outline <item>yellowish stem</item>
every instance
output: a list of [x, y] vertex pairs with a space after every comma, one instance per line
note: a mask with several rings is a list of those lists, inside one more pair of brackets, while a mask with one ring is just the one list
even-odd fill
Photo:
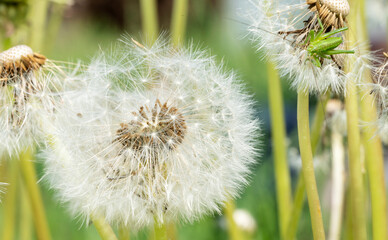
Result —
[[13, 158], [8, 160], [8, 174], [7, 172], [8, 177], [7, 179], [9, 184], [5, 195], [4, 204], [4, 214], [3, 237], [0, 239], [7, 240], [11, 240], [15, 239], [15, 231], [16, 225], [15, 227], [17, 201], [17, 197], [19, 176], [19, 170], [17, 164], [18, 159]]
[[20, 191], [21, 197], [20, 201], [21, 206], [20, 211], [21, 216], [20, 225], [20, 232], [19, 230], [21, 240], [31, 240], [33, 235], [32, 226], [32, 211], [30, 202], [28, 200], [28, 195], [27, 190], [25, 186], [21, 184]]
[[117, 238], [113, 230], [103, 217], [95, 215], [90, 216], [90, 217], [94, 225], [102, 240], [117, 240]]
[[40, 0], [36, 1], [33, 1], [33, 3], [29, 4], [29, 11], [28, 16], [30, 28], [30, 47], [36, 51], [42, 51], [43, 44], [46, 36], [45, 35], [46, 23], [48, 4], [48, 0]]
[[147, 35], [146, 36], [146, 39], [151, 43], [152, 43], [156, 40], [158, 33], [158, 26], [156, 1], [154, 0], [140, 0], [141, 12], [142, 20], [143, 34]]
[[313, 161], [313, 155], [311, 145], [309, 122], [309, 93], [302, 90], [298, 91], [297, 117], [298, 125], [298, 130], [299, 146], [301, 155], [302, 163], [302, 170], [305, 182], [307, 195], [309, 206], [314, 240], [321, 240], [325, 239], [325, 233], [322, 218], [319, 196], [315, 177]]
[[236, 224], [233, 217], [233, 214], [235, 210], [235, 204], [233, 200], [229, 200], [225, 205], [224, 212], [227, 221], [227, 225], [228, 229], [229, 240], [243, 240], [244, 238], [243, 233]]
[[[376, 122], [377, 118], [376, 102], [374, 101], [373, 96], [369, 93], [372, 91], [365, 86], [361, 91], [359, 100], [361, 108], [360, 116], [364, 126], [362, 129], [362, 142], [365, 148], [365, 155], [367, 166], [371, 198], [372, 214], [372, 222], [373, 240], [383, 240], [388, 239], [387, 207], [387, 203], [384, 170], [384, 160], [381, 140], [376, 134], [377, 130], [374, 123]], [[365, 1], [363, 0], [352, 1], [354, 3], [352, 11], [358, 13], [351, 18], [349, 23], [351, 28], [356, 30], [357, 40], [366, 43], [369, 42], [366, 25], [365, 8]], [[372, 83], [371, 71], [365, 71], [363, 79], [365, 83]], [[369, 45], [365, 44], [365, 48], [360, 49], [361, 54], [369, 52]]]
[[47, 240], [51, 239], [48, 224], [46, 218], [43, 201], [41, 195], [40, 190], [37, 184], [37, 178], [33, 162], [32, 161], [33, 156], [33, 152], [32, 148], [28, 148], [22, 152], [20, 156], [20, 167], [24, 182], [25, 186], [26, 186], [32, 208], [35, 226], [37, 235], [39, 240]]
[[174, 0], [173, 12], [171, 26], [172, 43], [176, 46], [180, 45], [183, 42], [184, 38], [187, 19], [188, 5], [188, 0]]
[[167, 228], [166, 224], [160, 224], [156, 221], [155, 220], [154, 227], [154, 240], [168, 240], [167, 232]]
[[119, 238], [117, 239], [122, 240], [130, 240], [130, 234], [129, 227], [124, 225], [121, 225], [119, 228]]
[[280, 231], [283, 240], [285, 236], [292, 205], [291, 186], [291, 182], [286, 150], [286, 138], [284, 118], [284, 110], [281, 83], [278, 73], [271, 62], [267, 61], [267, 66], [269, 100], [271, 119], [271, 124], [272, 140], [274, 163], [276, 186], [277, 200]]

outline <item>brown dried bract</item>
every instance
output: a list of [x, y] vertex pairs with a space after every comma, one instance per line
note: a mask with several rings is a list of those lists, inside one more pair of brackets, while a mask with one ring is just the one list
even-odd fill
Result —
[[[5, 51], [0, 54], [0, 86], [4, 86], [11, 82], [13, 82], [19, 77], [21, 77], [33, 71], [40, 69], [42, 65], [44, 65], [46, 61], [46, 57], [40, 54], [31, 52], [26, 52], [31, 49], [27, 46], [21, 45], [22, 46], [17, 46]], [[19, 48], [25, 48], [20, 52]]]
[[183, 116], [176, 107], [168, 106], [167, 102], [163, 104], [157, 99], [152, 109], [147, 106], [141, 106], [138, 112], [134, 112], [132, 113], [135, 119], [128, 123], [121, 123], [120, 127], [117, 131], [117, 138], [114, 140], [121, 143], [125, 148], [129, 148], [135, 150], [144, 150], [147, 148], [153, 151], [160, 149], [167, 149], [171, 150], [176, 148], [183, 140], [187, 128], [185, 120]]
[[346, 20], [346, 16], [349, 14], [350, 8], [347, 0], [307, 0], [307, 3], [309, 6], [310, 11], [317, 13], [317, 15], [321, 20], [326, 29], [331, 27], [336, 29], [345, 27]]

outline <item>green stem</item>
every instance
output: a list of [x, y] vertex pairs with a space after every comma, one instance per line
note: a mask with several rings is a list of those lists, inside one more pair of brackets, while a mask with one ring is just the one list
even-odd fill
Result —
[[[303, 173], [301, 173], [298, 178], [295, 193], [291, 214], [287, 227], [286, 239], [294, 239], [296, 235], [299, 221], [302, 211], [304, 203], [306, 187], [304, 182]], [[318, 146], [320, 139], [322, 127], [325, 119], [325, 111], [326, 105], [330, 97], [330, 92], [327, 92], [323, 97], [319, 98], [318, 104], [316, 108], [313, 124], [311, 131], [311, 146], [313, 154], [314, 155]]]
[[8, 160], [8, 164], [9, 168], [8, 169], [8, 180], [9, 184], [5, 195], [4, 206], [4, 216], [3, 235], [2, 240], [11, 240], [15, 239], [15, 231], [16, 225], [15, 227], [17, 200], [18, 180], [19, 174], [17, 163], [18, 159], [13, 158]]
[[25, 186], [21, 184], [22, 185], [20, 188], [21, 200], [20, 198], [21, 203], [20, 214], [21, 214], [20, 227], [20, 239], [23, 240], [31, 240], [33, 235], [32, 229], [32, 211], [30, 202], [28, 201], [28, 197], [27, 190]]
[[188, 5], [188, 0], [174, 0], [173, 12], [172, 17], [171, 27], [172, 43], [176, 46], [180, 45], [183, 42], [184, 38], [187, 19]]
[[289, 168], [287, 160], [286, 145], [286, 138], [284, 118], [284, 110], [282, 94], [281, 83], [278, 73], [271, 62], [269, 60], [267, 64], [268, 84], [270, 113], [271, 117], [271, 124], [272, 140], [274, 161], [274, 165], [276, 184], [277, 200], [279, 220], [280, 230], [282, 239], [285, 239], [286, 230], [292, 204], [291, 188], [291, 184]]
[[122, 240], [130, 240], [130, 234], [129, 227], [124, 225], [121, 225], [119, 228], [119, 238], [117, 239]]
[[46, 21], [48, 5], [48, 0], [39, 0], [37, 1], [32, 2], [34, 3], [29, 4], [29, 16], [28, 16], [30, 24], [30, 47], [35, 51], [42, 51], [43, 44], [45, 37]]
[[313, 155], [311, 145], [310, 133], [309, 124], [309, 93], [302, 90], [298, 91], [297, 117], [298, 125], [298, 132], [299, 144], [302, 162], [302, 168], [303, 174], [305, 181], [306, 189], [310, 212], [313, 234], [315, 240], [321, 240], [325, 239], [325, 235], [319, 198], [317, 186], [315, 177], [313, 161]]
[[117, 240], [117, 238], [113, 230], [103, 217], [95, 215], [90, 216], [90, 217], [94, 225], [102, 240]]
[[160, 224], [156, 221], [155, 220], [154, 227], [154, 240], [168, 240], [167, 233], [167, 228], [166, 224]]
[[233, 214], [235, 210], [235, 204], [233, 200], [229, 200], [225, 205], [224, 212], [227, 222], [229, 239], [232, 240], [243, 240], [244, 238], [242, 231], [239, 229], [234, 220], [233, 215]]
[[33, 214], [36, 231], [39, 240], [47, 240], [51, 239], [48, 225], [45, 214], [44, 206], [41, 195], [40, 190], [37, 184], [37, 178], [33, 162], [31, 161], [33, 157], [33, 152], [32, 148], [28, 148], [20, 154], [20, 167], [23, 178], [30, 200], [32, 207]]
[[[375, 134], [377, 130], [374, 123], [377, 121], [377, 115], [376, 104], [373, 98], [373, 95], [369, 94], [372, 91], [366, 87], [361, 89], [360, 97], [359, 97], [361, 109], [360, 116], [362, 121], [366, 123], [362, 129], [362, 141], [365, 148], [365, 155], [367, 166], [371, 198], [372, 216], [372, 223], [373, 239], [378, 240], [383, 240], [388, 239], [388, 235], [387, 230], [388, 226], [387, 219], [387, 203], [384, 170], [384, 160], [381, 139]], [[358, 0], [358, 4], [355, 4], [352, 10], [357, 12], [357, 22], [352, 18], [350, 23], [349, 21], [350, 27], [354, 26], [353, 29], [357, 29], [357, 40], [367, 43], [369, 42], [366, 24], [365, 9], [365, 0]], [[364, 78], [365, 83], [372, 83], [371, 71], [364, 72]], [[365, 44], [365, 48], [360, 49], [362, 55], [370, 51], [368, 44]]]
[[143, 34], [147, 35], [146, 36], [146, 39], [150, 41], [150, 43], [152, 43], [156, 40], [158, 33], [158, 28], [157, 11], [156, 4], [155, 0], [141, 0], [140, 3], [142, 20]]
[[351, 80], [347, 82], [345, 104], [347, 116], [348, 142], [348, 155], [349, 159], [350, 181], [350, 192], [352, 208], [352, 220], [353, 224], [352, 228], [354, 233], [353, 236], [357, 239], [361, 240], [366, 239], [366, 222], [364, 198], [363, 176], [360, 155], [360, 135], [358, 125], [358, 103], [355, 83]]

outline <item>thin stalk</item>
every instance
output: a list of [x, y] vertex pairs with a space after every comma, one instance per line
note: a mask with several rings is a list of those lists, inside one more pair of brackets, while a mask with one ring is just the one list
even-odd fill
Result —
[[[287, 227], [286, 239], [294, 239], [296, 235], [298, 227], [299, 220], [301, 215], [304, 203], [306, 187], [304, 182], [303, 173], [300, 173], [297, 182], [293, 204], [290, 218]], [[321, 96], [319, 102], [316, 107], [315, 114], [311, 131], [311, 147], [314, 156], [318, 145], [321, 134], [322, 127], [325, 119], [325, 111], [326, 105], [330, 97], [330, 92], [327, 92], [322, 98]]]
[[90, 216], [90, 217], [94, 225], [102, 240], [117, 240], [117, 238], [113, 230], [103, 217], [95, 215]]
[[302, 163], [302, 170], [305, 181], [306, 189], [310, 212], [313, 234], [315, 240], [321, 240], [325, 239], [325, 233], [323, 223], [319, 197], [316, 182], [314, 170], [313, 159], [313, 155], [311, 145], [310, 133], [309, 124], [309, 96], [308, 92], [301, 90], [298, 93], [297, 116], [298, 126], [298, 130], [299, 146], [301, 155]]
[[277, 201], [278, 209], [280, 231], [282, 239], [285, 239], [286, 232], [290, 214], [290, 210], [292, 205], [291, 184], [289, 168], [287, 160], [286, 145], [286, 135], [284, 119], [284, 110], [281, 83], [278, 73], [271, 62], [267, 61], [267, 68], [268, 82], [269, 102], [271, 121], [272, 143], [273, 147], [274, 165], [276, 184]]
[[156, 221], [155, 220], [154, 227], [154, 240], [168, 240], [167, 233], [167, 228], [166, 224], [160, 224]]
[[42, 51], [43, 44], [45, 37], [46, 22], [48, 5], [48, 0], [39, 0], [37, 1], [32, 2], [34, 3], [29, 4], [29, 13], [28, 15], [30, 27], [30, 47], [36, 51]]
[[176, 46], [180, 45], [183, 42], [185, 33], [187, 19], [188, 5], [188, 0], [174, 0], [172, 19], [171, 26], [172, 43]]
[[[373, 240], [384, 240], [388, 239], [388, 235], [387, 231], [388, 227], [387, 218], [387, 203], [384, 170], [384, 161], [382, 145], [380, 138], [375, 134], [377, 130], [374, 123], [377, 119], [377, 112], [376, 108], [377, 104], [374, 100], [373, 95], [370, 94], [371, 90], [366, 87], [361, 89], [360, 98], [361, 105], [360, 117], [362, 121], [366, 123], [367, 127], [362, 127], [362, 142], [365, 148], [365, 153], [371, 198], [372, 216], [372, 224]], [[351, 11], [357, 11], [357, 20], [351, 19], [350, 26], [357, 26], [357, 40], [360, 41], [369, 43], [369, 39], [367, 31], [365, 12], [365, 0], [358, 0]], [[372, 83], [371, 71], [364, 72], [364, 78], [365, 83]], [[365, 48], [360, 48], [361, 54], [369, 52], [369, 44], [365, 44]]]
[[[362, 240], [367, 239], [366, 221], [366, 217], [364, 195], [364, 190], [360, 148], [361, 148], [359, 124], [359, 106], [356, 83], [354, 79], [349, 79], [346, 85], [345, 106], [347, 117], [348, 147], [349, 170], [350, 176], [349, 186], [352, 211], [348, 214], [351, 214], [353, 236], [355, 240]], [[356, 8], [357, 2], [353, 0], [352, 3], [352, 10], [349, 15], [348, 22], [349, 20], [349, 29], [347, 37], [347, 41], [350, 46], [358, 42], [357, 36], [355, 34], [356, 29], [358, 29], [358, 15], [359, 13]], [[354, 59], [347, 60], [346, 71], [350, 72], [352, 70]]]
[[121, 240], [130, 240], [130, 234], [129, 227], [125, 226], [126, 225], [121, 225], [119, 228], [119, 232], [118, 236], [119, 235], [118, 239]]
[[173, 223], [169, 223], [167, 226], [167, 231], [168, 239], [171, 240], [176, 240], [177, 238], [177, 232], [176, 225]]
[[358, 125], [358, 103], [355, 83], [350, 80], [347, 84], [346, 90], [345, 105], [347, 117], [348, 143], [349, 169], [350, 175], [350, 179], [349, 183], [351, 200], [352, 210], [349, 214], [352, 214], [352, 222], [353, 236], [355, 240], [362, 240], [366, 239], [366, 220], [365, 211], [364, 194], [363, 177], [360, 156], [360, 135]]
[[7, 191], [5, 195], [4, 204], [4, 217], [3, 234], [1, 239], [6, 240], [11, 240], [15, 239], [16, 218], [17, 198], [19, 175], [17, 164], [18, 159], [11, 158], [8, 162], [8, 177], [7, 177], [9, 184], [7, 188]]
[[22, 152], [20, 156], [20, 167], [23, 178], [24, 183], [27, 189], [27, 190], [32, 208], [35, 226], [38, 239], [43, 240], [47, 240], [51, 239], [48, 224], [46, 218], [43, 201], [41, 195], [40, 190], [37, 184], [37, 178], [33, 162], [31, 161], [33, 157], [33, 152], [32, 148], [28, 148]]
[[19, 230], [20, 236], [19, 236], [21, 240], [31, 240], [33, 235], [32, 226], [32, 211], [30, 202], [28, 200], [28, 195], [27, 190], [25, 186], [21, 184], [20, 191], [19, 191], [21, 195], [20, 202], [21, 205], [20, 210], [21, 217]]
[[235, 204], [233, 200], [229, 200], [225, 205], [224, 212], [226, 218], [228, 230], [229, 239], [232, 240], [243, 240], [244, 238], [243, 233], [239, 228], [235, 222], [233, 216], [233, 214], [235, 210]]
[[331, 204], [330, 227], [329, 236], [329, 240], [339, 240], [341, 236], [342, 222], [345, 192], [345, 152], [343, 142], [342, 135], [336, 131], [331, 132], [332, 158], [332, 185]]
[[157, 5], [155, 0], [141, 0], [140, 2], [141, 12], [142, 22], [143, 34], [145, 34], [147, 39], [151, 43], [153, 43], [156, 39], [158, 34], [158, 30], [157, 9]]

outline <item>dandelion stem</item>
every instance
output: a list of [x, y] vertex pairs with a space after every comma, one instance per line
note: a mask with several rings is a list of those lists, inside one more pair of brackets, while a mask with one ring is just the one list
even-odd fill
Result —
[[124, 225], [123, 223], [121, 226], [120, 224], [119, 231], [119, 238], [117, 239], [122, 240], [130, 240], [130, 234], [129, 227]]
[[145, 34], [148, 40], [152, 43], [156, 40], [158, 32], [157, 10], [156, 5], [156, 1], [154, 0], [141, 0], [140, 2], [141, 10], [143, 32], [143, 34]]
[[307, 91], [299, 90], [298, 95], [297, 114], [298, 130], [299, 146], [301, 155], [302, 163], [302, 169], [305, 182], [307, 195], [309, 206], [312, 226], [313, 234], [315, 240], [321, 240], [325, 239], [325, 234], [323, 225], [322, 216], [319, 197], [316, 182], [313, 163], [313, 155], [311, 145], [309, 123], [309, 95]]
[[155, 220], [154, 227], [154, 240], [166, 240], [168, 239], [167, 234], [167, 228], [166, 224], [160, 224], [156, 221]]
[[284, 110], [280, 78], [272, 63], [268, 60], [267, 64], [268, 84], [270, 113], [272, 126], [271, 127], [275, 174], [278, 210], [280, 230], [282, 239], [285, 239], [286, 230], [290, 214], [290, 210], [292, 205], [291, 186], [290, 174], [286, 154], [286, 138], [284, 118]]
[[37, 178], [36, 174], [32, 160], [33, 152], [32, 148], [27, 148], [21, 153], [20, 158], [20, 167], [24, 182], [25, 186], [26, 186], [32, 208], [35, 226], [37, 235], [38, 235], [38, 239], [43, 240], [47, 240], [51, 239], [48, 225], [45, 214], [44, 206], [41, 195], [40, 190], [37, 184]]
[[[304, 182], [303, 173], [300, 173], [297, 182], [291, 214], [287, 227], [286, 239], [294, 239], [296, 235], [298, 225], [304, 203], [306, 187]], [[330, 97], [330, 92], [328, 91], [324, 96], [320, 98], [320, 103], [316, 106], [315, 114], [311, 131], [311, 146], [313, 155], [315, 154], [320, 138], [321, 134], [321, 130], [324, 122], [325, 116], [325, 111], [326, 105]]]
[[27, 190], [25, 185], [21, 184], [22, 186], [18, 189], [20, 189], [21, 199], [20, 197], [21, 205], [20, 212], [21, 216], [20, 227], [20, 232], [19, 230], [21, 240], [31, 240], [33, 235], [32, 229], [32, 211], [30, 202], [28, 200], [28, 195]]
[[225, 205], [224, 211], [227, 222], [228, 231], [229, 239], [232, 240], [242, 240], [244, 239], [242, 231], [239, 229], [234, 220], [233, 215], [233, 214], [235, 210], [235, 204], [233, 200], [229, 200]]
[[[383, 240], [388, 238], [387, 227], [387, 205], [385, 180], [384, 171], [384, 160], [381, 140], [375, 133], [378, 131], [373, 123], [377, 121], [377, 115], [376, 104], [373, 98], [373, 95], [369, 94], [371, 90], [366, 87], [361, 89], [360, 100], [361, 111], [360, 114], [361, 120], [366, 123], [366, 127], [362, 128], [362, 141], [365, 148], [365, 154], [369, 181], [369, 185], [371, 197], [372, 217], [372, 223], [373, 239], [378, 240]], [[357, 12], [356, 17], [350, 19], [349, 25], [351, 26], [357, 27], [357, 41], [369, 42], [366, 25], [365, 8], [365, 0], [359, 0], [355, 3], [352, 11]], [[364, 73], [364, 78], [365, 83], [373, 83], [370, 70]], [[360, 48], [361, 54], [363, 54], [369, 51], [369, 44], [365, 44], [365, 48]]]
[[183, 42], [184, 38], [187, 19], [188, 4], [188, 0], [174, 0], [173, 11], [171, 26], [171, 30], [172, 40], [173, 44], [176, 46], [180, 45]]
[[[350, 177], [349, 186], [350, 194], [351, 212], [348, 213], [351, 214], [353, 236], [355, 240], [362, 240], [367, 239], [365, 206], [364, 195], [364, 189], [360, 147], [361, 147], [359, 125], [359, 109], [356, 83], [354, 79], [348, 79], [346, 86], [345, 107], [347, 116], [348, 148], [349, 167]], [[358, 18], [358, 12], [354, 5], [352, 5], [352, 10], [349, 15], [349, 29], [347, 39], [349, 45], [356, 43], [358, 40], [354, 30], [359, 29]], [[352, 71], [354, 60], [355, 59], [351, 58], [347, 61], [346, 71]], [[353, 1], [352, 3], [357, 5], [357, 2]]]
[[11, 240], [15, 239], [15, 230], [16, 210], [18, 183], [18, 178], [19, 174], [17, 164], [18, 159], [9, 159], [8, 164], [9, 168], [8, 169], [8, 179], [9, 183], [5, 197], [4, 204], [4, 219], [5, 219], [3, 227], [3, 237], [0, 239], [7, 240]]
[[102, 240], [117, 240], [117, 238], [113, 230], [103, 217], [95, 215], [90, 216], [90, 217], [94, 225]]
[[363, 178], [360, 155], [360, 135], [358, 125], [358, 103], [355, 83], [351, 80], [347, 84], [347, 91], [345, 99], [345, 105], [347, 116], [348, 142], [349, 169], [350, 171], [350, 181], [349, 185], [350, 189], [350, 194], [352, 209], [351, 213], [353, 225], [352, 226], [354, 239], [358, 240], [366, 239], [366, 221], [364, 199], [364, 193]]
[[29, 11], [28, 16], [30, 24], [30, 47], [36, 51], [40, 51], [42, 50], [43, 42], [45, 36], [46, 22], [48, 4], [48, 0], [40, 0], [36, 1], [33, 1], [33, 3], [29, 4]]
[[331, 134], [332, 162], [332, 183], [331, 206], [330, 223], [329, 240], [339, 240], [341, 235], [341, 231], [343, 211], [345, 190], [345, 152], [343, 144], [342, 135], [336, 131], [334, 129]]

